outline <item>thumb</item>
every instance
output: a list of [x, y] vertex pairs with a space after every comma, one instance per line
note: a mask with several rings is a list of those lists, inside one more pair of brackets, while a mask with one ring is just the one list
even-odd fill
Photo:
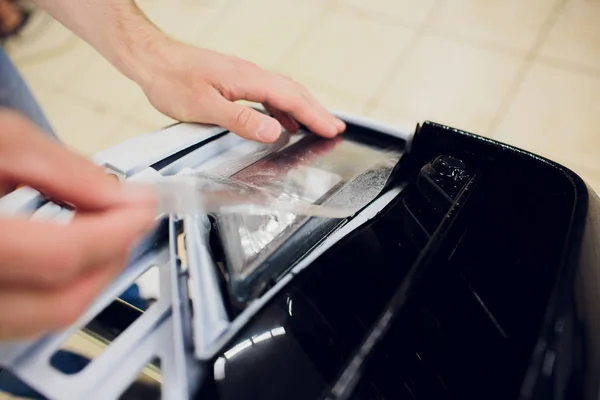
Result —
[[248, 107], [221, 98], [212, 105], [213, 114], [212, 123], [219, 125], [240, 136], [247, 139], [267, 143], [271, 143], [277, 140], [281, 134], [282, 128], [279, 122], [273, 118]]

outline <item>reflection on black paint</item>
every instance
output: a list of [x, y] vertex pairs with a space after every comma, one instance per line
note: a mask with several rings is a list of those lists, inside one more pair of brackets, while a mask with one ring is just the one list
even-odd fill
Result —
[[[575, 315], [575, 276], [580, 267], [594, 272], [598, 265], [597, 252], [589, 250], [590, 243], [597, 243], [594, 230], [583, 231], [588, 209], [588, 194], [581, 180], [567, 170], [528, 154], [429, 123], [413, 140], [410, 164], [403, 166], [408, 187], [383, 215], [324, 254], [288, 286], [287, 291], [277, 296], [240, 334], [238, 342], [280, 325], [286, 332], [281, 339], [250, 346], [232, 360], [227, 360], [209, 398], [223, 400], [252, 399], [320, 399], [336, 380], [401, 282], [431, 235], [432, 221], [419, 225], [422, 202], [409, 196], [414, 192], [416, 177], [423, 165], [443, 153], [454, 156], [480, 171], [482, 177], [468, 202], [460, 230], [451, 235], [437, 253], [432, 254], [431, 266], [396, 316], [390, 330], [368, 358], [366, 369], [350, 399], [449, 400], [578, 399], [582, 389], [587, 366], [581, 352], [586, 349], [578, 318], [589, 320], [596, 318], [584, 307]], [[547, 356], [554, 358], [550, 366], [543, 363]], [[584, 256], [580, 258], [581, 246], [587, 246]], [[598, 393], [595, 383], [590, 390]]]

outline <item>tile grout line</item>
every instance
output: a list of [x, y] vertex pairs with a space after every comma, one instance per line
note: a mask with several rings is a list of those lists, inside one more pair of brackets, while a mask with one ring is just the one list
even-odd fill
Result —
[[519, 68], [513, 81], [505, 95], [500, 105], [496, 111], [495, 115], [486, 131], [485, 136], [490, 138], [494, 137], [500, 125], [508, 113], [511, 105], [524, 81], [531, 69], [540, 49], [544, 43], [566, 5], [567, 0], [558, 0], [546, 21], [543, 25], [533, 45], [528, 51]]
[[434, 12], [438, 2], [436, 1], [421, 22], [417, 26], [412, 36], [404, 49], [400, 53], [395, 61], [393, 61], [387, 73], [372, 95], [367, 101], [362, 112], [368, 115], [370, 113], [379, 105], [379, 100], [389, 85], [390, 82], [404, 62], [407, 56], [421, 41], [427, 29], [427, 21]]
[[[290, 58], [291, 54], [306, 42], [309, 38], [313, 26], [325, 20], [330, 12], [336, 11], [340, 11], [361, 19], [365, 19], [357, 13], [355, 9], [341, 4], [336, 0], [332, 0], [324, 4], [320, 12], [311, 23], [307, 23], [295, 41], [290, 46], [288, 50], [283, 53], [275, 68], [280, 71], [284, 69], [286, 61]], [[354, 96], [348, 94], [321, 82], [317, 82], [311, 79], [307, 82], [314, 86], [330, 92], [336, 95], [358, 101], [361, 101]], [[375, 22], [382, 22], [394, 26], [400, 26], [417, 30], [423, 24], [427, 17], [420, 23], [416, 26], [398, 21], [381, 21], [381, 18], [372, 18], [374, 15], [366, 19]], [[367, 112], [368, 105], [370, 100], [368, 100], [363, 108], [363, 113]], [[434, 7], [432, 5], [432, 10], [429, 11], [427, 16], [433, 11]], [[410, 42], [406, 47], [410, 47]], [[411, 40], [413, 42], [414, 36]]]
[[523, 50], [516, 47], [504, 44], [501, 44], [492, 40], [481, 39], [477, 39], [468, 35], [464, 35], [456, 32], [449, 31], [445, 31], [441, 29], [429, 26], [425, 28], [425, 34], [439, 38], [459, 44], [466, 45], [470, 47], [489, 52], [500, 53], [506, 56], [513, 57], [518, 57], [520, 58], [527, 54], [528, 50]]
[[134, 113], [122, 112], [117, 109], [110, 106], [99, 100], [93, 100], [73, 91], [67, 90], [62, 90], [61, 94], [72, 99], [73, 100], [85, 103], [90, 106], [95, 114], [101, 117], [107, 116], [115, 118], [122, 122], [127, 123], [133, 122], [135, 124], [142, 124], [144, 122], [135, 117]]
[[573, 73], [583, 75], [594, 78], [600, 78], [600, 69], [561, 59], [555, 57], [538, 54], [535, 60], [541, 64]]
[[412, 23], [408, 20], [391, 17], [389, 17], [379, 12], [370, 10], [363, 9], [357, 6], [351, 5], [337, 4], [336, 9], [341, 12], [348, 15], [372, 22], [380, 23], [392, 26], [404, 27], [413, 29], [418, 28], [429, 15], [431, 10], [426, 13], [426, 17], [420, 23]]
[[[323, 5], [318, 15], [312, 21], [307, 21], [306, 25], [302, 28], [298, 34], [298, 37], [289, 45], [288, 49], [283, 52], [279, 60], [274, 63], [274, 68], [278, 71], [284, 70], [287, 63], [295, 51], [304, 45], [311, 36], [311, 34], [313, 27], [327, 18], [327, 13], [332, 9], [336, 7], [336, 4], [328, 4]], [[294, 79], [296, 78], [292, 77], [290, 78]]]
[[[197, 34], [197, 39], [199, 40], [204, 39], [210, 39], [216, 26], [230, 14], [234, 10], [240, 7], [241, 0], [228, 0], [225, 5], [220, 7], [217, 11], [213, 18], [202, 27]], [[195, 43], [196, 39], [193, 39]]]
[[[421, 26], [423, 22], [416, 24], [410, 24], [404, 21], [400, 21], [383, 18], [376, 13], [369, 13], [369, 17], [366, 18], [360, 14], [356, 8], [351, 6], [347, 6], [339, 3], [338, 0], [331, 0], [322, 5], [322, 9], [317, 17], [301, 31], [297, 39], [290, 45], [289, 50], [285, 51], [280, 60], [276, 68], [279, 70], [284, 69], [283, 67], [286, 59], [289, 59], [290, 54], [305, 43], [310, 34], [312, 27], [326, 18], [328, 13], [334, 11], [339, 11], [361, 19], [365, 19], [374, 22], [380, 22], [388, 25], [405, 27], [411, 29], [415, 29]], [[431, 9], [428, 13], [431, 13]]]
[[[335, 96], [343, 98], [354, 101], [360, 104], [361, 100], [360, 97], [353, 95], [355, 94], [350, 94], [334, 86], [328, 84], [321, 81], [316, 81], [311, 79], [306, 82], [315, 89], [318, 89], [331, 94]], [[365, 104], [366, 106], [366, 101]]]

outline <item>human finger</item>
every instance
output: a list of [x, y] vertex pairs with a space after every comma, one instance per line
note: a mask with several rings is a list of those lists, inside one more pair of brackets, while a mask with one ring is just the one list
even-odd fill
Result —
[[4, 311], [0, 315], [0, 340], [30, 339], [54, 331], [62, 330], [76, 322], [99, 294], [116, 276], [121, 270], [127, 259], [121, 259], [111, 265], [93, 269], [84, 274], [70, 285], [65, 287], [46, 289], [26, 289], [16, 288], [4, 289], [0, 291], [0, 305]]
[[37, 127], [25, 118], [13, 112], [0, 111], [0, 161], [0, 181], [28, 185], [62, 201], [72, 204], [81, 209], [101, 209], [125, 203], [149, 204], [155, 201], [151, 192], [142, 188], [125, 185], [105, 173], [104, 169], [82, 156], [57, 143], [39, 131]]
[[306, 87], [287, 76], [283, 75], [277, 75], [278, 78], [282, 80], [287, 84], [291, 86], [294, 90], [301, 94], [315, 109], [319, 110], [320, 114], [324, 116], [324, 118], [329, 118], [337, 128], [337, 134], [342, 133], [346, 129], [346, 125], [343, 121], [336, 117], [328, 110], [324, 107], [322, 103], [317, 100], [314, 96]]
[[0, 288], [13, 286], [50, 287], [64, 286], [84, 272], [99, 265], [110, 264], [116, 259], [126, 256], [137, 242], [154, 224], [154, 213], [152, 208], [125, 207], [100, 213], [77, 214], [73, 221], [66, 225], [57, 224], [50, 221], [36, 221], [13, 218], [0, 220]]
[[210, 112], [206, 117], [209, 123], [217, 124], [242, 137], [251, 140], [267, 143], [272, 143], [281, 135], [281, 124], [274, 118], [259, 112], [251, 108], [228, 100], [216, 94], [211, 102]]
[[288, 114], [270, 106], [266, 103], [264, 106], [267, 112], [272, 116], [279, 121], [282, 126], [290, 133], [294, 133], [298, 131], [299, 127], [298, 123]]

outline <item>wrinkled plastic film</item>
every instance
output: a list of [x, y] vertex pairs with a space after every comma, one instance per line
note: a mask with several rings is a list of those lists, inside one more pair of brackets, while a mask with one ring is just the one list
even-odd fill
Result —
[[315, 204], [285, 192], [277, 193], [267, 189], [249, 186], [233, 180], [228, 180], [215, 176], [188, 175], [170, 178], [154, 180], [150, 183], [158, 195], [160, 212], [170, 214], [193, 214], [206, 212], [213, 214], [235, 214], [240, 213], [252, 215], [270, 215], [276, 212], [291, 213], [298, 215], [327, 217], [328, 218], [345, 218], [355, 213], [356, 209], [344, 208], [335, 208], [323, 205]]
[[[205, 212], [213, 214], [271, 215], [275, 213], [287, 213], [303, 216], [315, 216], [329, 218], [345, 218], [354, 214], [368, 203], [381, 191], [400, 155], [393, 151], [368, 151], [369, 147], [346, 140], [327, 140], [296, 135], [295, 142], [288, 146], [277, 144], [270, 148], [266, 146], [251, 154], [237, 158], [237, 172], [229, 176], [225, 173], [231, 167], [225, 163], [204, 171], [183, 175], [154, 179], [150, 182], [158, 193], [160, 210], [165, 213], [175, 213], [179, 214]], [[240, 165], [248, 165], [240, 170]]]
[[311, 217], [318, 217], [312, 220], [308, 235], [302, 242], [302, 246], [310, 247], [318, 241], [332, 219], [343, 219], [353, 215], [376, 198], [384, 188], [402, 153], [396, 149], [383, 149], [362, 144], [343, 138], [327, 140], [311, 136], [300, 136], [300, 140], [276, 151], [272, 152], [229, 177], [227, 181], [256, 190], [263, 194], [270, 193], [262, 205], [261, 213], [253, 213], [257, 207], [240, 208], [238, 213], [232, 206], [226, 212], [216, 213], [216, 225], [223, 248], [232, 294], [240, 299], [245, 298], [260, 285], [261, 265], [285, 243], [289, 242], [300, 229], [306, 234], [307, 223]]
[[191, 170], [176, 176], [156, 178], [150, 182], [159, 195], [161, 212], [172, 214], [208, 213], [214, 217], [216, 230], [222, 246], [225, 266], [232, 294], [239, 299], [247, 299], [259, 289], [260, 281], [271, 276], [261, 267], [283, 244], [293, 242], [296, 233], [302, 232], [302, 243], [296, 249], [313, 246], [337, 224], [332, 221], [339, 221], [352, 216], [373, 201], [383, 190], [402, 154], [398, 149], [377, 147], [356, 142], [349, 138], [324, 139], [300, 133], [294, 135], [284, 134], [278, 142], [270, 145], [249, 143], [237, 147], [209, 163], [201, 166], [201, 170]]
[[293, 135], [287, 132], [283, 132], [275, 143], [268, 144], [251, 141], [247, 141], [230, 149], [223, 154], [202, 165], [201, 170], [217, 176], [229, 177], [256, 162], [301, 140], [304, 136], [303, 134]]

